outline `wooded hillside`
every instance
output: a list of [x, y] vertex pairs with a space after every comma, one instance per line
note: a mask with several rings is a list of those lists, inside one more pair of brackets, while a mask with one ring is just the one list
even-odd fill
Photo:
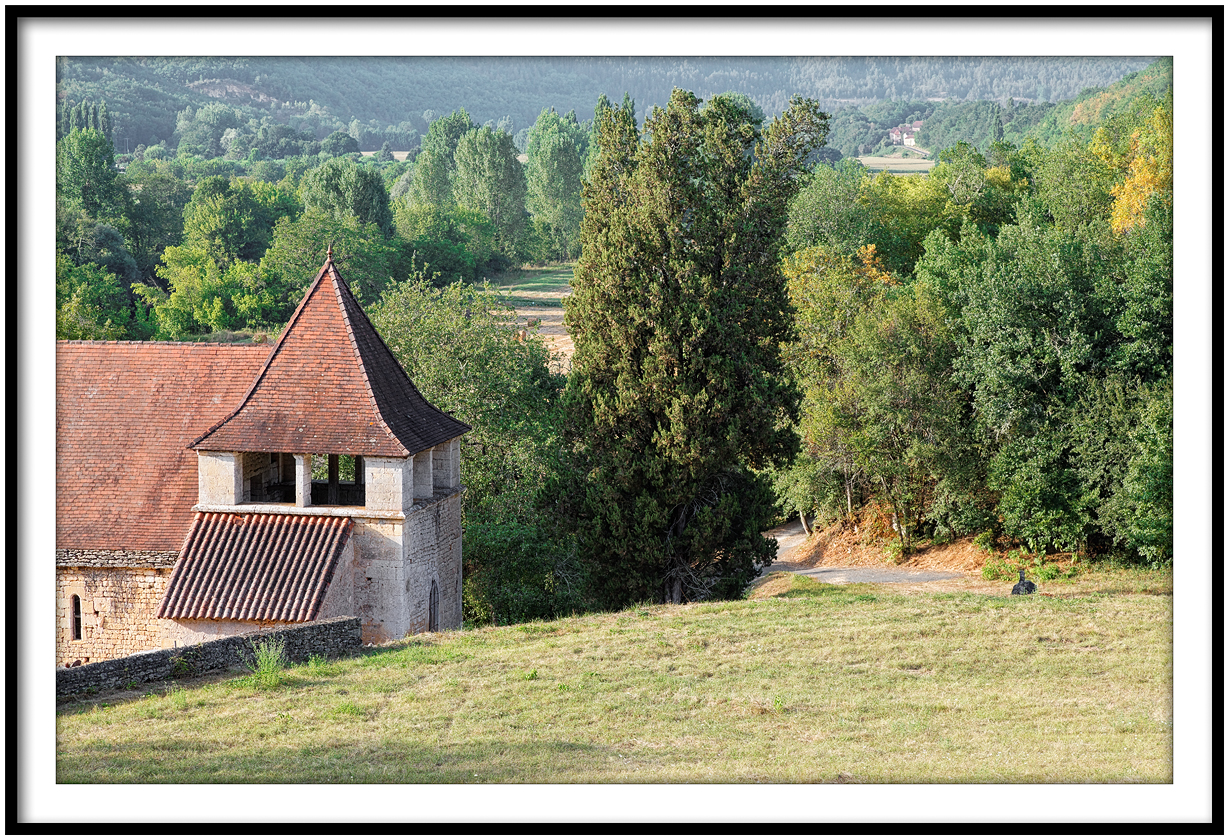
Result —
[[704, 99], [729, 90], [746, 94], [770, 117], [784, 110], [791, 95], [808, 96], [830, 111], [885, 100], [902, 100], [1055, 102], [1075, 97], [1087, 87], [1103, 87], [1151, 64], [1151, 58], [901, 58], [507, 58], [503, 57], [299, 58], [283, 57], [185, 58], [64, 57], [57, 67], [58, 95], [63, 103], [107, 102], [114, 121], [113, 141], [118, 152], [171, 140], [179, 113], [219, 102], [239, 111], [240, 121], [265, 118], [311, 132], [319, 140], [358, 121], [373, 137], [364, 150], [378, 149], [391, 128], [424, 134], [431, 119], [464, 107], [477, 124], [509, 118], [513, 133], [530, 127], [544, 108], [576, 112], [580, 120], [591, 120], [600, 93], [618, 99], [626, 91], [637, 105], [640, 120], [652, 105], [665, 106], [674, 87], [690, 90]]

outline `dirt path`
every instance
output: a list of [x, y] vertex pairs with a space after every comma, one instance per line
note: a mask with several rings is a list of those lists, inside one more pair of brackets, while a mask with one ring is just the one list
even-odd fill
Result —
[[766, 533], [778, 540], [778, 557], [752, 586], [766, 595], [776, 588], [773, 579], [775, 573], [784, 572], [803, 575], [832, 584], [859, 583], [877, 583], [902, 591], [960, 591], [1003, 595], [1003, 582], [983, 580], [980, 573], [984, 555], [965, 541], [921, 552], [900, 565], [890, 563], [878, 547], [864, 545], [856, 533], [831, 529], [808, 538], [798, 519]]
[[[552, 353], [562, 356], [561, 365], [566, 371], [566, 364], [570, 359], [574, 349], [573, 343], [564, 326], [564, 310], [561, 303], [551, 303], [544, 299], [542, 306], [524, 305], [524, 301], [518, 302], [516, 309], [519, 326], [528, 329], [532, 322], [537, 322], [536, 331], [542, 335]], [[532, 293], [518, 293], [518, 298], [531, 298]], [[558, 295], [548, 300], [559, 300]]]
[[[752, 586], [762, 588], [778, 571], [800, 574], [833, 584], [868, 582], [911, 591], [963, 591], [1001, 594], [1002, 582], [982, 580], [980, 572], [985, 556], [966, 540], [915, 554], [901, 564], [890, 564], [877, 540], [863, 541], [857, 531], [829, 531], [808, 536], [797, 518], [767, 533], [778, 540], [778, 558]], [[568, 371], [574, 346], [564, 326], [563, 301], [570, 293], [564, 284], [547, 291], [538, 291], [522, 287], [507, 290], [514, 302], [519, 328], [538, 331], [557, 360], [551, 367], [560, 372]]]

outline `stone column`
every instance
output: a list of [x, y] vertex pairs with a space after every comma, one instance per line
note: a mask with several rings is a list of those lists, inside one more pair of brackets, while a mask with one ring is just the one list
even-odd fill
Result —
[[429, 449], [418, 453], [413, 456], [413, 493], [414, 499], [431, 499], [434, 493], [433, 476], [433, 451]]
[[433, 484], [436, 492], [451, 492], [460, 484], [459, 475], [459, 438], [455, 438], [433, 448]]
[[327, 504], [331, 506], [340, 505], [339, 455], [330, 453], [327, 457], [328, 479], [328, 487]]
[[295, 475], [294, 479], [295, 487], [295, 504], [298, 508], [311, 506], [311, 488], [312, 454], [295, 454]]
[[244, 493], [243, 468], [243, 457], [240, 453], [198, 451], [198, 500], [200, 504], [217, 505], [237, 505], [242, 502]]

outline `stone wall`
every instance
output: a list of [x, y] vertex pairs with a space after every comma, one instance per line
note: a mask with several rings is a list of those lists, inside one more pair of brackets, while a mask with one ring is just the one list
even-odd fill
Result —
[[56, 549], [56, 567], [173, 568], [178, 558], [179, 551], [84, 549]]
[[[115, 567], [57, 567], [57, 663], [61, 665], [78, 661], [84, 663], [130, 655], [136, 652], [161, 648], [164, 643], [164, 622], [156, 618], [157, 609], [169, 583], [172, 567], [129, 568]], [[72, 598], [75, 594], [81, 601], [81, 640], [73, 640]]]
[[405, 524], [406, 538], [405, 568], [403, 574], [407, 587], [408, 634], [428, 631], [430, 589], [433, 581], [439, 588], [439, 630], [460, 629], [461, 622], [461, 494], [457, 492], [435, 501], [432, 505], [421, 508], [408, 517]]
[[356, 528], [351, 539], [355, 546], [354, 604], [356, 613], [362, 621], [364, 642], [378, 643], [427, 630], [430, 587], [433, 580], [437, 582], [440, 595], [440, 629], [458, 629], [461, 625], [461, 489], [438, 493], [433, 498], [419, 502], [406, 512], [404, 520], [354, 518]]
[[305, 662], [313, 654], [329, 658], [350, 654], [361, 648], [360, 621], [354, 617], [340, 617], [228, 637], [191, 646], [142, 653], [131, 656], [69, 668], [57, 668], [56, 695], [62, 696], [119, 688], [134, 684], [168, 680], [239, 668], [252, 661], [253, 645], [269, 639], [284, 640], [286, 658], [291, 662]]

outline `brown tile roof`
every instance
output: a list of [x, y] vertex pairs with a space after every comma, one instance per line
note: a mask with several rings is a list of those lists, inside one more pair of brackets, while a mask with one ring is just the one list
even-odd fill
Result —
[[270, 352], [269, 346], [190, 343], [61, 341], [56, 346], [56, 549], [102, 549], [132, 551], [179, 551], [198, 496], [197, 454], [186, 447], [205, 429], [222, 418], [240, 401]]
[[354, 525], [351, 518], [290, 514], [197, 513], [157, 613], [160, 618], [308, 621], [316, 619]]
[[376, 331], [330, 259], [320, 271], [240, 406], [214, 428], [206, 430], [192, 446], [200, 450], [355, 454], [382, 457], [405, 457], [468, 432], [468, 426], [432, 406], [422, 397]]

